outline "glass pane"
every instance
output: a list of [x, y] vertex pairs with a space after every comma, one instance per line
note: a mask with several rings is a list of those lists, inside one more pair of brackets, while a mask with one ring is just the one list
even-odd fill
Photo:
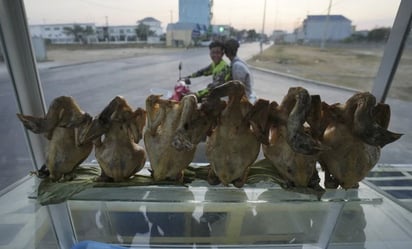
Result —
[[406, 114], [409, 109], [412, 102], [412, 84], [409, 80], [411, 76], [412, 44], [412, 37], [409, 35], [405, 44], [400, 60], [387, 96], [387, 102], [391, 107], [392, 116], [391, 121], [390, 128], [404, 134], [401, 139], [401, 144], [394, 143], [383, 150], [386, 155], [390, 155], [394, 162], [403, 163], [410, 163], [410, 159], [412, 146], [412, 134], [409, 127], [412, 127], [412, 121], [405, 118], [408, 116]]
[[2, 190], [0, 193], [0, 248], [20, 248], [43, 249], [53, 249], [58, 248], [58, 242], [53, 231], [52, 221], [48, 212], [48, 207], [39, 205], [37, 201], [27, 198], [28, 194], [30, 194], [36, 186], [35, 178], [30, 178], [20, 182], [20, 184], [11, 191], [6, 193]]
[[[282, 248], [286, 247], [299, 248], [309, 246], [317, 248], [341, 248], [342, 244], [350, 248], [376, 248], [378, 243], [383, 243], [389, 247], [402, 248], [410, 238], [410, 233], [401, 227], [408, 226], [409, 219], [398, 219], [408, 216], [408, 212], [394, 207], [392, 202], [361, 184], [360, 190], [340, 191], [329, 191], [321, 202], [312, 200], [306, 196], [292, 193], [288, 194], [278, 188], [251, 188], [235, 189], [216, 187], [209, 188], [201, 187], [182, 188], [178, 187], [152, 187], [134, 188], [133, 200], [129, 201], [125, 199], [108, 200], [95, 189], [88, 192], [91, 199], [87, 200], [87, 194], [82, 194], [69, 201], [70, 208], [76, 235], [81, 240], [90, 239], [129, 246], [157, 246], [198, 247], [241, 246], [253, 248], [257, 246]], [[109, 196], [115, 196], [115, 192], [122, 193], [125, 189], [113, 189], [99, 190], [109, 192]], [[379, 228], [384, 224], [391, 228], [389, 233]], [[175, 192], [178, 199], [171, 198], [170, 192]]]
[[15, 114], [18, 113], [16, 100], [13, 87], [5, 61], [0, 61], [0, 96], [1, 94], [0, 103], [1, 103], [0, 114], [3, 118], [3, 121], [0, 126], [0, 133], [3, 137], [0, 141], [0, 168], [3, 172], [0, 177], [0, 190], [5, 188], [20, 180], [22, 178], [28, 176], [33, 169], [33, 165], [28, 151], [23, 127]]
[[[25, 0], [31, 35], [42, 40], [45, 47], [44, 57], [38, 64], [47, 104], [60, 95], [72, 95], [81, 108], [95, 116], [117, 95], [124, 96], [134, 107], [144, 107], [146, 97], [152, 93], [170, 97], [178, 77], [190, 75], [209, 63], [207, 48], [200, 48], [204, 39], [225, 39], [231, 36], [242, 42], [239, 54], [241, 58], [248, 59], [250, 65], [276, 72], [269, 77], [258, 70], [253, 71], [256, 93], [258, 97], [280, 102], [290, 86], [300, 85], [308, 89], [311, 94], [318, 94], [329, 103], [344, 102], [356, 91], [370, 91], [382, 56], [385, 43], [400, 1], [384, 1], [373, 9], [369, 7], [375, 3], [350, 1], [306, 1], [301, 8], [292, 7], [290, 1], [262, 1], [259, 7], [247, 1], [214, 1], [210, 3], [211, 17], [212, 30], [203, 30], [201, 25], [196, 25], [193, 30], [199, 30], [200, 38], [189, 36], [188, 40], [172, 36], [170, 23], [184, 22], [195, 17], [201, 22], [203, 15], [191, 15], [202, 8], [192, 5], [190, 1], [158, 2], [165, 10], [157, 12], [151, 11], [157, 2], [144, 3], [108, 2], [100, 5], [93, 2], [63, 1], [45, 1], [42, 5], [37, 1]], [[387, 146], [382, 153], [380, 163], [408, 163], [410, 159], [398, 153], [408, 151], [409, 146], [408, 123], [391, 125], [394, 131], [406, 134], [402, 140]], [[192, 78], [191, 91], [201, 90], [211, 82], [211, 77]], [[149, 26], [150, 39], [136, 30], [139, 22]], [[195, 157], [195, 162], [207, 162], [201, 145]], [[239, 18], [247, 8], [250, 19]], [[392, 120], [400, 119], [400, 113], [394, 110]], [[126, 28], [134, 31], [130, 35], [123, 33]], [[328, 85], [338, 85], [342, 90], [327, 87]], [[260, 54], [259, 40], [265, 51]], [[368, 9], [368, 16], [363, 13], [360, 9]], [[182, 70], [177, 69], [180, 61], [183, 65]], [[294, 79], [279, 75], [298, 76]], [[92, 154], [87, 161], [95, 161]], [[134, 8], [142, 12], [137, 16]], [[88, 8], [88, 16], [82, 12]], [[40, 57], [41, 52], [39, 48], [36, 54]], [[326, 87], [317, 87], [319, 82]], [[185, 49], [194, 45], [195, 49]], [[92, 31], [86, 33], [88, 26]], [[261, 37], [262, 29], [266, 35]], [[278, 82], [274, 88], [272, 82]], [[76, 28], [82, 32], [76, 33]], [[227, 13], [229, 7], [232, 11]]]
[[408, 81], [411, 75], [412, 45], [412, 38], [410, 32], [406, 40], [396, 72], [393, 79], [391, 87], [389, 93], [389, 97], [410, 102], [411, 102], [411, 95], [412, 84]]

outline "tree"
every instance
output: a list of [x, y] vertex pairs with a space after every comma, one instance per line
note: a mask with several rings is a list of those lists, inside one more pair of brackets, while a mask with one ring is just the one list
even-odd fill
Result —
[[245, 29], [241, 29], [243, 30], [238, 31], [236, 35], [236, 36], [239, 40], [243, 40], [247, 39], [247, 30]]
[[238, 37], [238, 32], [235, 28], [231, 27], [229, 27], [229, 36], [232, 37]]
[[256, 31], [254, 30], [256, 29], [251, 29], [247, 31], [247, 40], [250, 41], [256, 41], [258, 38], [259, 37]]
[[63, 31], [65, 34], [70, 36], [70, 35], [74, 36], [75, 43], [76, 42], [82, 42], [83, 44], [87, 44], [87, 37], [95, 33], [92, 27], [91, 26], [87, 26], [84, 28], [81, 26], [77, 24], [76, 24], [72, 27], [64, 27], [64, 31]]
[[367, 36], [367, 40], [373, 42], [383, 42], [387, 40], [389, 36], [390, 30], [392, 29], [388, 28], [377, 28], [370, 31], [369, 32]]
[[147, 41], [148, 36], [151, 36], [155, 34], [155, 33], [152, 29], [151, 31], [149, 26], [142, 23], [139, 23], [135, 30], [136, 34], [139, 39], [139, 40], [146, 41]]

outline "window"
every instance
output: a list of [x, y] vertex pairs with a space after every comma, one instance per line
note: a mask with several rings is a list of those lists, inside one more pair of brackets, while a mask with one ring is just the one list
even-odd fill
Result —
[[[347, 2], [336, 2], [332, 7], [332, 13], [327, 16], [327, 6], [318, 6], [312, 3], [304, 6], [309, 10], [300, 14], [299, 18], [287, 23], [288, 19], [282, 13], [282, 6], [267, 6], [265, 36], [261, 38], [261, 17], [258, 25], [250, 26], [255, 29], [244, 29], [253, 19], [232, 24], [230, 35], [236, 37], [242, 42], [240, 53], [260, 39], [267, 41], [266, 51], [261, 55], [257, 54], [248, 61], [251, 65], [289, 75], [318, 82], [337, 85], [357, 91], [370, 91], [381, 60], [386, 39], [396, 12], [396, 4], [389, 0], [382, 4], [386, 6], [385, 10], [378, 8], [369, 11], [373, 15], [366, 21], [349, 8], [361, 8], [352, 6]], [[50, 47], [48, 53], [49, 62], [60, 65], [58, 70], [39, 62], [40, 76], [45, 92], [46, 102], [50, 103], [53, 98], [62, 95], [71, 95], [91, 106], [85, 108], [94, 115], [114, 96], [121, 95], [131, 99], [135, 106], [144, 106], [144, 97], [151, 93], [150, 88], [160, 88], [167, 92], [172, 91], [174, 82], [170, 79], [176, 78], [177, 70], [161, 70], [162, 74], [157, 73], [152, 76], [146, 69], [135, 75], [137, 68], [133, 68], [133, 79], [122, 78], [127, 74], [121, 67], [109, 73], [109, 70], [75, 70], [79, 62], [91, 62], [82, 64], [81, 68], [93, 67], [94, 60], [100, 60], [104, 63], [108, 63], [107, 58], [124, 58], [130, 56], [126, 43], [137, 43], [132, 39], [128, 40], [118, 35], [109, 36], [103, 32], [102, 37], [93, 39], [93, 34], [82, 35], [84, 42], [92, 42], [91, 47], [114, 42], [125, 41], [125, 52], [120, 54], [119, 50], [74, 50], [67, 47]], [[408, 69], [404, 64], [408, 62], [409, 42], [405, 50], [405, 54], [389, 94], [389, 98], [399, 98], [404, 101], [408, 99], [410, 88], [406, 83]], [[173, 32], [173, 37], [166, 35], [166, 42], [159, 45], [167, 47], [163, 50], [168, 52], [170, 46], [180, 45], [184, 47], [202, 44], [189, 36], [185, 35], [184, 27], [178, 27], [182, 29], [180, 38], [178, 32]], [[256, 91], [259, 96], [280, 101], [287, 89], [274, 90], [259, 86], [259, 76], [256, 80]], [[128, 24], [108, 17], [101, 20], [96, 20], [95, 26], [108, 24], [110, 34], [122, 34], [126, 31], [133, 33], [131, 29], [117, 29], [113, 26]], [[182, 73], [184, 75], [195, 71], [208, 62], [207, 52], [204, 56], [193, 62], [186, 57]], [[225, 23], [222, 12], [223, 6], [216, 2], [213, 7], [215, 22]], [[32, 0], [25, 0], [29, 23], [37, 19]], [[138, 35], [140, 47], [136, 58], [129, 63], [138, 63], [140, 55], [145, 55], [144, 49], [146, 41]], [[78, 23], [83, 27], [90, 26], [89, 22], [81, 18], [77, 19], [73, 16], [64, 21]], [[208, 83], [206, 79], [195, 79], [194, 90]], [[325, 100], [331, 102], [344, 102], [346, 97], [332, 98], [325, 94]], [[390, 157], [394, 162], [403, 163], [409, 162], [409, 158]], [[202, 35], [209, 35], [209, 39], [219, 38], [219, 34], [202, 33]], [[162, 26], [166, 26], [170, 20], [170, 16], [161, 20]], [[99, 100], [91, 102], [81, 98], [85, 95]], [[40, 17], [54, 25], [53, 18], [46, 16]], [[236, 11], [240, 12], [245, 3], [241, 3]], [[172, 12], [177, 13], [177, 6], [173, 5]], [[354, 32], [348, 34], [347, 24]], [[109, 90], [103, 91], [102, 85], [107, 85]], [[71, 8], [75, 8], [75, 3], [67, 3]], [[268, 20], [271, 12], [276, 18]], [[339, 23], [343, 28], [339, 28], [332, 23]], [[397, 105], [391, 107], [396, 114]], [[361, 32], [366, 35], [358, 36], [357, 31]], [[176, 64], [182, 55], [177, 55]], [[387, 149], [383, 151], [384, 159], [386, 154]], [[142, 76], [150, 78], [143, 81]], [[409, 133], [402, 128], [400, 132]], [[51, 1], [50, 8], [55, 5]], [[47, 12], [48, 16], [55, 12]], [[377, 16], [386, 16], [378, 19]], [[46, 31], [51, 29], [45, 26]], [[324, 27], [335, 28], [331, 30]], [[48, 33], [49, 38], [54, 37]], [[402, 86], [399, 82], [404, 82]]]

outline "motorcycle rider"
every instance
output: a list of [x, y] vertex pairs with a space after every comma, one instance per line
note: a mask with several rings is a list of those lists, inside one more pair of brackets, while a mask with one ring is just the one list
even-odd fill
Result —
[[208, 76], [212, 75], [212, 83], [208, 84], [207, 88], [201, 90], [196, 93], [196, 97], [197, 96], [199, 100], [203, 97], [208, 94], [209, 90], [210, 89], [226, 82], [230, 80], [231, 74], [231, 70], [228, 64], [223, 60], [224, 50], [224, 44], [219, 41], [214, 41], [209, 44], [210, 57], [212, 61], [209, 65], [197, 71], [186, 77], [187, 78], [194, 78], [202, 76]]

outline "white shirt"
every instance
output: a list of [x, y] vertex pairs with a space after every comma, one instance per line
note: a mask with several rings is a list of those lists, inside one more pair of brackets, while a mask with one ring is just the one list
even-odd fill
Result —
[[231, 62], [231, 65], [232, 79], [241, 81], [244, 85], [246, 95], [250, 102], [253, 103], [256, 101], [256, 97], [254, 92], [253, 89], [253, 77], [246, 63], [238, 57], [236, 55]]

